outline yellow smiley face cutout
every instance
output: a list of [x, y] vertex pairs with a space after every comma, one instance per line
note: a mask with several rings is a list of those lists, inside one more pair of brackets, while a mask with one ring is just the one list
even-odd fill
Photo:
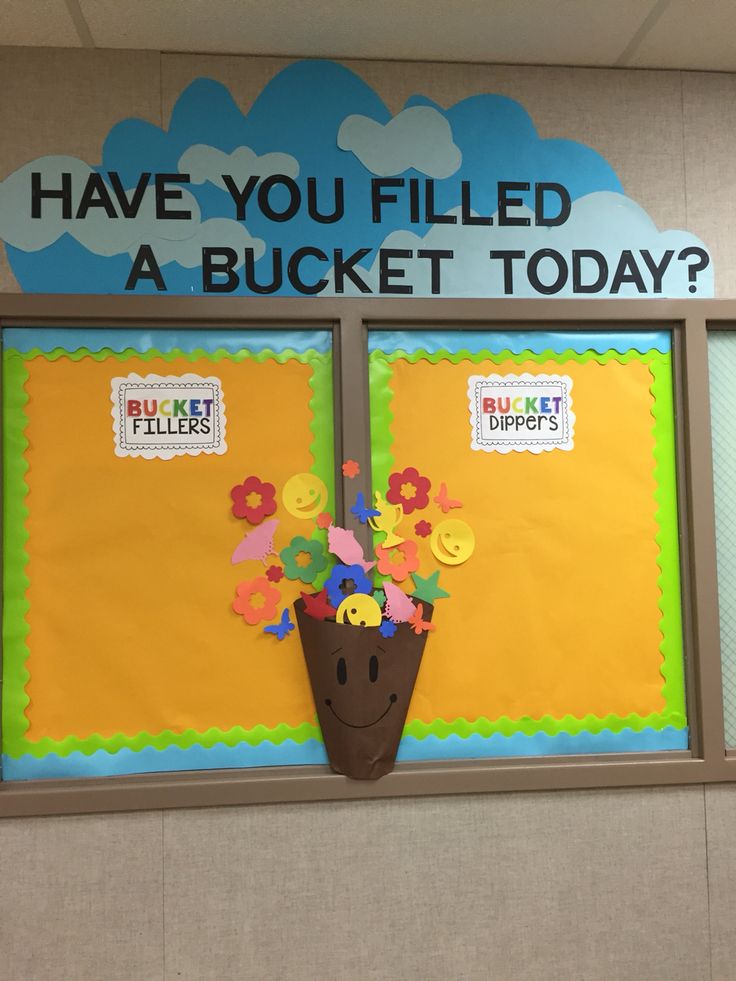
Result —
[[293, 516], [304, 519], [314, 518], [327, 508], [328, 492], [323, 481], [316, 475], [309, 473], [302, 473], [290, 477], [285, 483], [282, 493], [282, 501], [287, 511]]
[[475, 545], [475, 537], [473, 531], [467, 523], [459, 519], [448, 519], [439, 523], [432, 532], [430, 543], [433, 554], [440, 561], [449, 565], [457, 565], [463, 563], [472, 555]]
[[337, 608], [336, 623], [347, 623], [360, 626], [380, 626], [382, 616], [380, 607], [374, 598], [366, 594], [354, 593], [344, 599]]

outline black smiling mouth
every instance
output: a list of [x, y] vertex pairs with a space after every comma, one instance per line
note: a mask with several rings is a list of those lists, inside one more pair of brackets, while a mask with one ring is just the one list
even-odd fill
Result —
[[350, 723], [340, 717], [333, 707], [331, 699], [325, 699], [325, 704], [339, 722], [351, 728], [361, 729], [371, 727], [381, 721], [388, 713], [393, 705], [397, 700], [397, 695], [393, 694], [389, 696], [389, 704], [383, 713], [376, 719], [369, 723], [360, 725]]

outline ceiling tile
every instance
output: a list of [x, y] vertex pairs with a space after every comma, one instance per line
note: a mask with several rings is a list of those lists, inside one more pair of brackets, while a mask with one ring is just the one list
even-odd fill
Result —
[[736, 3], [732, 0], [670, 0], [662, 14], [627, 61], [627, 67], [675, 68], [716, 71], [736, 71], [736, 65]]
[[81, 47], [81, 41], [64, 0], [1, 0], [0, 5], [0, 45], [14, 45], [68, 47]]
[[652, 6], [637, 0], [619, 0], [614, 4], [575, 0], [460, 0], [449, 4], [444, 0], [369, 0], [347, 3], [342, 0], [301, 0], [273, 0], [269, 4], [247, 0], [136, 0], [123, 4], [119, 0], [79, 0], [96, 44], [103, 47], [283, 55], [512, 63], [607, 65], [615, 63]]

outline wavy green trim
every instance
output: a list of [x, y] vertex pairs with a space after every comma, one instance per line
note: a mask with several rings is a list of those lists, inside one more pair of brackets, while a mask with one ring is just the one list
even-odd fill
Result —
[[113, 359], [123, 362], [133, 359], [142, 361], [161, 360], [168, 362], [176, 360], [194, 361], [207, 360], [214, 362], [225, 360], [240, 362], [246, 360], [261, 362], [273, 360], [283, 364], [287, 361], [296, 360], [306, 364], [311, 364], [320, 359], [331, 361], [331, 354], [311, 349], [301, 352], [288, 348], [281, 350], [264, 349], [258, 352], [251, 352], [245, 348], [235, 353], [222, 348], [209, 352], [199, 348], [188, 353], [176, 348], [163, 352], [156, 349], [150, 349], [143, 352], [128, 347], [122, 351], [115, 351], [110, 348], [104, 348], [94, 351], [83, 346], [71, 352], [58, 347], [50, 351], [34, 348], [24, 353], [11, 350], [7, 351], [24, 360], [32, 360], [39, 357], [53, 362], [63, 357], [76, 362], [88, 357], [98, 362]]
[[423, 739], [430, 735], [442, 738], [454, 735], [466, 738], [475, 734], [485, 737], [500, 734], [508, 737], [518, 733], [533, 735], [540, 732], [552, 735], [563, 733], [574, 735], [583, 732], [598, 733], [605, 730], [616, 732], [629, 728], [638, 732], [646, 728], [660, 729], [669, 726], [683, 729], [687, 723], [683, 713], [672, 712], [667, 714], [667, 721], [662, 725], [662, 713], [654, 713], [644, 716], [633, 713], [625, 717], [611, 714], [601, 718], [591, 714], [580, 718], [570, 715], [557, 719], [549, 715], [536, 719], [526, 716], [515, 719], [505, 716], [490, 721], [486, 716], [470, 721], [462, 717], [451, 721], [436, 719], [429, 723], [414, 719], [405, 726], [404, 733], [418, 739]]
[[51, 753], [63, 757], [77, 751], [89, 756], [100, 749], [113, 754], [125, 748], [137, 752], [146, 748], [161, 750], [174, 746], [185, 749], [194, 745], [210, 748], [218, 744], [233, 746], [244, 743], [255, 746], [267, 740], [278, 745], [289, 739], [299, 744], [311, 739], [323, 740], [318, 726], [306, 722], [296, 727], [280, 724], [274, 728], [258, 725], [250, 729], [237, 726], [227, 730], [212, 727], [204, 731], [189, 729], [177, 733], [167, 729], [155, 734], [140, 732], [133, 736], [117, 733], [108, 738], [97, 733], [81, 738], [73, 735], [59, 741], [46, 736], [36, 742], [24, 741], [22, 752], [6, 750], [8, 756], [15, 758], [24, 754], [37, 758], [42, 758]]
[[654, 467], [657, 534], [660, 599], [659, 603], [661, 642], [664, 711], [643, 716], [634, 713], [624, 717], [610, 714], [602, 718], [590, 714], [580, 719], [568, 714], [559, 720], [547, 715], [538, 720], [527, 716], [514, 720], [505, 716], [495, 720], [482, 717], [472, 721], [461, 718], [450, 721], [436, 719], [429, 723], [413, 720], [406, 725], [404, 733], [419, 739], [432, 735], [442, 738], [452, 735], [467, 737], [473, 734], [488, 736], [498, 733], [508, 736], [520, 731], [528, 736], [541, 731], [548, 734], [610, 731], [617, 732], [627, 727], [639, 732], [646, 727], [660, 729], [670, 726], [682, 728], [687, 725], [682, 634], [674, 431], [674, 406], [670, 355], [654, 350], [642, 353], [635, 350], [579, 353], [570, 349], [561, 353], [552, 351], [534, 352], [428, 352], [421, 349], [410, 353], [373, 351], [369, 357], [369, 373], [373, 486], [385, 490], [393, 466], [392, 445], [392, 363], [401, 359], [413, 364], [422, 359], [434, 364], [446, 360], [456, 364], [466, 361], [476, 364], [489, 361], [495, 364], [534, 362], [540, 364], [552, 361], [561, 364], [571, 361], [582, 364], [592, 361], [603, 364], [613, 361], [625, 364], [635, 360], [649, 365], [653, 380], [651, 387], [654, 446]]
[[661, 594], [659, 606], [661, 612], [660, 629], [663, 638], [660, 647], [663, 658], [661, 670], [664, 680], [662, 692], [666, 704], [665, 717], [670, 713], [686, 716], [686, 704], [682, 625], [676, 462], [673, 382], [670, 356], [662, 354], [651, 360], [649, 366], [653, 381], [651, 388], [655, 463], [654, 472], [656, 487], [654, 497], [657, 504], [655, 519], [659, 528], [656, 538], [659, 549], [657, 561], [660, 571], [658, 582]]
[[[334, 411], [332, 361], [331, 353], [319, 355], [315, 353], [315, 357], [310, 360], [313, 370], [309, 383], [313, 393], [309, 404], [312, 416], [310, 426], [312, 433], [311, 451], [314, 462], [311, 471], [323, 480], [328, 490], [328, 511], [334, 515], [335, 490], [334, 429]], [[312, 592], [321, 590], [334, 564], [334, 559], [327, 551], [327, 530], [316, 528], [311, 537], [321, 542], [323, 549], [329, 560], [326, 568], [315, 577]]]
[[466, 360], [476, 364], [488, 361], [498, 364], [511, 361], [518, 364], [530, 361], [540, 364], [551, 361], [563, 364], [570, 361], [585, 364], [592, 360], [602, 364], [615, 361], [625, 364], [634, 360], [647, 363], [653, 358], [669, 356], [655, 349], [645, 352], [640, 352], [633, 348], [624, 352], [612, 349], [605, 352], [597, 352], [593, 351], [577, 352], [570, 348], [562, 352], [550, 349], [540, 352], [523, 351], [514, 353], [508, 349], [497, 352], [484, 351], [474, 352], [463, 350], [452, 352], [442, 349], [434, 352], [418, 349], [412, 352], [399, 351], [389, 352], [374, 351], [369, 355], [370, 359], [380, 359], [392, 363], [398, 360], [404, 360], [411, 364], [423, 359], [434, 364], [447, 360], [455, 365]]
[[[143, 732], [130, 736], [120, 733], [107, 737], [94, 733], [84, 738], [72, 735], [60, 740], [45, 737], [37, 741], [29, 741], [25, 736], [30, 724], [24, 712], [30, 700], [24, 689], [30, 678], [26, 663], [29, 652], [26, 640], [30, 628], [26, 619], [29, 607], [26, 591], [30, 583], [25, 571], [28, 560], [25, 498], [29, 490], [24, 477], [29, 467], [24, 457], [29, 441], [25, 438], [27, 394], [24, 387], [29, 375], [25, 362], [40, 357], [53, 362], [64, 356], [75, 362], [89, 356], [98, 362], [110, 357], [122, 362], [133, 359], [148, 361], [158, 357], [170, 362], [178, 358], [192, 362], [205, 358], [211, 361], [275, 360], [279, 363], [296, 360], [312, 367], [310, 398], [313, 470], [328, 486], [330, 501], [334, 501], [332, 354], [309, 350], [304, 352], [267, 350], [251, 353], [246, 350], [233, 353], [220, 348], [215, 352], [173, 350], [165, 353], [152, 350], [143, 353], [133, 349], [117, 352], [107, 349], [93, 352], [82, 347], [71, 353], [57, 348], [49, 353], [34, 349], [24, 354], [8, 348], [4, 353], [4, 561], [3, 676], [3, 752], [14, 758], [27, 754], [40, 759], [51, 752], [64, 757], [77, 750], [87, 755], [101, 749], [112, 752], [127, 748], [137, 751], [147, 747], [162, 749], [172, 746], [187, 748], [195, 744], [210, 747], [220, 743], [231, 746], [244, 742], [254, 746], [266, 740], [277, 744], [289, 739], [298, 743], [321, 738], [319, 727], [311, 723], [304, 723], [296, 727], [280, 724], [272, 729], [259, 724], [250, 730], [235, 726], [227, 731], [212, 727], [201, 733], [191, 729], [178, 733], [168, 730], [153, 734]], [[326, 542], [326, 531], [314, 535]]]
[[28, 490], [25, 479], [28, 466], [24, 456], [29, 443], [24, 434], [26, 423], [25, 406], [29, 398], [25, 389], [28, 372], [23, 360], [15, 351], [5, 351], [3, 357], [3, 499], [4, 503], [3, 526], [3, 627], [2, 743], [5, 754], [20, 755], [24, 750], [24, 737], [29, 725], [25, 712], [29, 699], [24, 689], [30, 677], [25, 664], [28, 653], [26, 640], [30, 629], [26, 617], [29, 607], [26, 591], [30, 583], [25, 571], [27, 559], [26, 546], [28, 535], [25, 524], [28, 513], [25, 501]]

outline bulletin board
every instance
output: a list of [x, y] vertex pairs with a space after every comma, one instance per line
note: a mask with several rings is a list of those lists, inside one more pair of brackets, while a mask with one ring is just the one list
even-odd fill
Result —
[[[687, 749], [679, 570], [671, 347], [670, 334], [371, 330], [368, 349], [371, 461], [335, 460], [331, 335], [328, 330], [7, 330], [3, 333], [5, 518], [3, 712], [3, 779], [16, 780], [187, 770], [325, 764], [328, 758], [305, 660], [309, 638], [288, 619], [301, 597], [323, 595], [341, 562], [363, 564], [370, 591], [385, 604], [396, 581], [413, 600], [411, 630], [398, 614], [399, 631], [426, 639], [396, 759], [435, 760]], [[505, 384], [521, 416], [562, 405], [563, 438], [542, 445], [518, 429], [500, 446], [483, 430]], [[374, 527], [374, 555], [364, 555], [352, 538], [336, 537], [335, 466], [348, 481], [370, 464], [373, 494], [345, 499], [345, 509]], [[286, 491], [295, 481], [315, 499], [303, 513]], [[381, 620], [381, 634], [390, 645], [394, 630]], [[391, 534], [408, 543], [391, 550]], [[470, 531], [446, 537], [459, 523]]]
[[[375, 331], [369, 335], [373, 481], [379, 488], [410, 466], [430, 483], [426, 506], [406, 517], [396, 530], [418, 536], [420, 575], [449, 596], [436, 600], [436, 630], [427, 649], [409, 713], [406, 751], [412, 758], [512, 756], [686, 749], [688, 741], [684, 688], [670, 333], [410, 331]], [[428, 529], [455, 518], [472, 527], [475, 541], [472, 560], [452, 566], [439, 557]], [[499, 419], [510, 418], [518, 407], [520, 428], [482, 432], [473, 393], [473, 381], [485, 393], [511, 392], [510, 405], [501, 396]], [[569, 403], [559, 431], [540, 430], [541, 395], [557, 392], [562, 378]]]
[[[312, 474], [327, 491], [320, 505], [329, 510], [334, 502], [331, 331], [45, 330], [4, 330], [5, 583], [3, 721], [3, 776], [6, 780], [323, 761], [303, 659], [295, 637], [273, 646], [261, 630], [249, 630], [231, 608], [238, 583], [265, 576], [266, 568], [259, 560], [233, 566], [230, 556], [248, 524], [234, 515], [230, 490], [252, 476], [279, 488], [294, 473]], [[121, 447], [114, 414], [116, 385], [155, 378], [160, 385], [192, 384], [191, 378], [218, 381], [222, 412], [219, 448], [167, 457]], [[298, 597], [301, 584], [285, 578], [267, 586], [281, 608]], [[279, 533], [287, 543], [306, 523], [279, 506]]]

